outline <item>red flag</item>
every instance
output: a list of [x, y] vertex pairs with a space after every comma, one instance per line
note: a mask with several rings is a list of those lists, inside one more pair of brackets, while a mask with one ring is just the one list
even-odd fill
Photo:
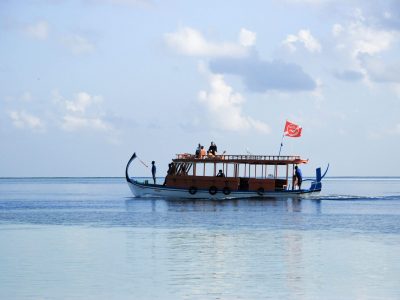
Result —
[[287, 120], [285, 126], [284, 130], [284, 134], [285, 136], [294, 137], [300, 137], [302, 132], [302, 127], [296, 124], [292, 123], [288, 121]]

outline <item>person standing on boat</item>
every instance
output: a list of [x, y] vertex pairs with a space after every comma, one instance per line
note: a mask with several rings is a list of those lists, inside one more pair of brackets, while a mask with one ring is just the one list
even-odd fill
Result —
[[296, 164], [295, 169], [295, 176], [296, 184], [299, 188], [299, 190], [301, 189], [302, 179], [302, 173], [300, 169]]
[[152, 166], [151, 170], [154, 183], [155, 185], [156, 183], [156, 170], [155, 161], [152, 161]]

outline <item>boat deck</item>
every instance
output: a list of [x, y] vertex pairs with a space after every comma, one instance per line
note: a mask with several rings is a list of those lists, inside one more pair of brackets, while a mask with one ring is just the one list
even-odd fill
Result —
[[176, 154], [176, 158], [172, 162], [202, 162], [207, 163], [214, 162], [227, 163], [256, 164], [279, 165], [300, 164], [309, 162], [307, 160], [303, 159], [299, 156], [289, 156], [267, 155], [214, 155], [208, 155], [200, 157], [193, 154], [185, 153], [183, 154]]

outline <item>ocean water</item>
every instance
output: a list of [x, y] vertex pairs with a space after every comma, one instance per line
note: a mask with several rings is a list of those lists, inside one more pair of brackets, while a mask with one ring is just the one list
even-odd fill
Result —
[[400, 299], [400, 178], [328, 178], [324, 183], [323, 192], [317, 200], [263, 200], [187, 201], [150, 198], [143, 199], [133, 198], [123, 178], [1, 178], [0, 183], [0, 299]]

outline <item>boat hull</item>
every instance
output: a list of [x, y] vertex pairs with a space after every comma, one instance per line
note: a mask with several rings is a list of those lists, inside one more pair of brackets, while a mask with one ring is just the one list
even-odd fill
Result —
[[155, 197], [181, 199], [204, 199], [217, 200], [230, 199], [257, 198], [261, 199], [266, 198], [306, 198], [318, 195], [321, 190], [293, 190], [271, 191], [267, 191], [260, 195], [260, 194], [255, 191], [231, 191], [229, 195], [224, 194], [222, 190], [218, 191], [213, 195], [209, 194], [209, 190], [203, 190], [201, 189], [197, 190], [195, 194], [191, 194], [188, 189], [168, 187], [161, 185], [145, 184], [132, 180], [128, 184], [132, 194], [136, 197]]
[[175, 187], [168, 185], [159, 185], [140, 182], [129, 176], [128, 171], [130, 165], [136, 157], [136, 153], [134, 153], [126, 165], [125, 174], [126, 180], [130, 189], [135, 197], [157, 197], [173, 199], [206, 199], [215, 200], [232, 199], [255, 198], [261, 199], [266, 198], [306, 198], [318, 195], [322, 188], [321, 180], [325, 175], [328, 169], [326, 170], [324, 175], [321, 176], [321, 168], [316, 168], [316, 180], [311, 182], [310, 189], [290, 190], [285, 189], [272, 191], [260, 189], [256, 191], [232, 190], [229, 187], [219, 191], [216, 186], [212, 186], [213, 188], [208, 189], [191, 187], [187, 188]]

